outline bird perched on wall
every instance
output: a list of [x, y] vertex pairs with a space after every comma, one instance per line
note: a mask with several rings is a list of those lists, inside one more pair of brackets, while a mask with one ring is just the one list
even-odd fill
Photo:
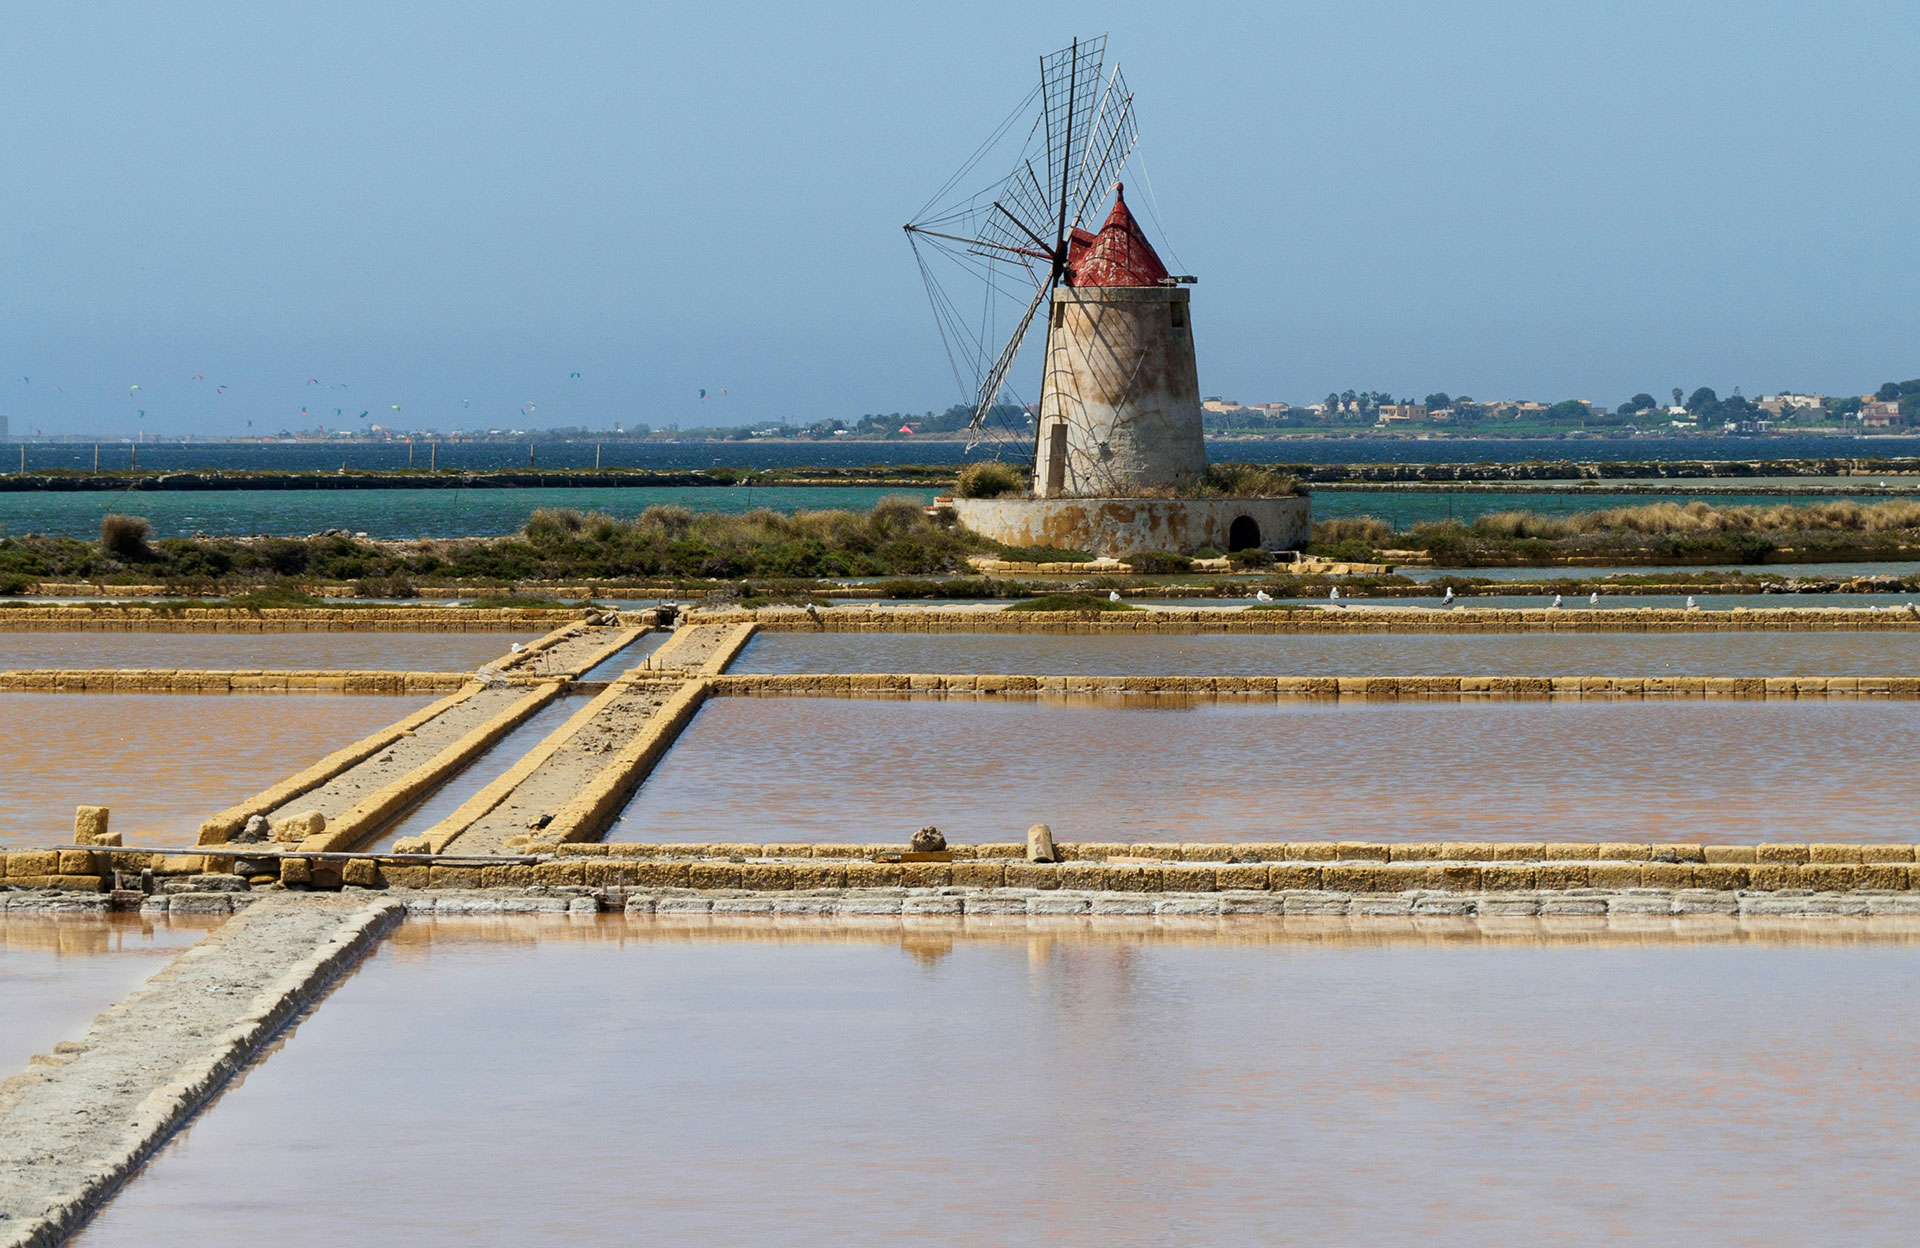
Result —
[[1443, 605], [1451, 604], [1454, 601], [1455, 593], [1452, 587], [1448, 586], [1445, 590], [1443, 597]]
[[1121, 596], [1117, 590], [1114, 590], [1109, 592], [1109, 602], [1117, 603], [1121, 601]]
[[1589, 606], [1597, 606], [1599, 603], [1599, 596], [1597, 592], [1591, 592], [1589, 598]]
[[513, 642], [510, 646], [510, 652], [516, 654], [522, 653], [525, 648], [523, 644], [518, 642]]
[[1257, 601], [1265, 603], [1273, 601], [1272, 596], [1263, 589], [1256, 591], [1255, 597]]
[[1693, 596], [1689, 595], [1686, 600], [1686, 605], [1687, 609], [1696, 609], [1697, 605], [1696, 600]]
[[1554, 609], [1558, 609], [1562, 607], [1563, 601], [1561, 594], [1556, 594], [1553, 599], [1552, 606]]

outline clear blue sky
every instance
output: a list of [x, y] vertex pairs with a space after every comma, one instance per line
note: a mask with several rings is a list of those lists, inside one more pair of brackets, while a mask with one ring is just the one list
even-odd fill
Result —
[[1104, 29], [1138, 96], [1144, 154], [1178, 268], [1200, 275], [1195, 316], [1203, 390], [1245, 400], [1310, 400], [1344, 388], [1619, 402], [1638, 389], [1853, 390], [1920, 373], [1916, 150], [1920, 5], [1844, 3], [1299, 3], [639, 4], [90, 4], [13, 2], [0, 50], [0, 406], [20, 432], [257, 432], [364, 410], [408, 424], [739, 423], [945, 407], [958, 397], [899, 228], [1033, 82], [1037, 54]]

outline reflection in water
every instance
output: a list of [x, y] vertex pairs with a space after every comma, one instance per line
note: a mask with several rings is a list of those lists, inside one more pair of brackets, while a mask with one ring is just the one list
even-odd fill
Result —
[[74, 806], [99, 803], [112, 809], [111, 826], [130, 844], [190, 844], [202, 819], [430, 702], [425, 697], [3, 693], [0, 702], [0, 844], [43, 846], [71, 843]]
[[1093, 675], [1361, 676], [1366, 675], [1826, 676], [1905, 675], [1920, 666], [1920, 632], [1830, 632], [1822, 633], [1462, 634], [1152, 635], [1064, 635], [767, 633], [756, 636], [730, 670], [738, 673], [885, 672]]
[[531, 641], [540, 633], [392, 633], [388, 632], [243, 634], [73, 632], [69, 633], [0, 633], [0, 670], [38, 668], [231, 669], [299, 670], [314, 669], [419, 671], [469, 671], [508, 655], [511, 643]]
[[1904, 1069], [1920, 1014], [1920, 951], [1906, 944], [1683, 944], [1381, 943], [960, 934], [942, 958], [919, 958], [893, 934], [727, 939], [615, 919], [574, 940], [575, 924], [521, 924], [517, 941], [409, 925], [120, 1195], [79, 1243], [255, 1244], [268, 1217], [276, 1244], [331, 1244], [362, 1236], [375, 1218], [383, 1241], [429, 1244], [601, 1243], [630, 1226], [663, 1243], [1402, 1243], [1524, 1243], [1609, 1236], [1651, 1244], [1901, 1243], [1909, 1237], [1920, 1094], [1902, 1080], [1860, 1075]]
[[18, 911], [0, 916], [0, 1079], [23, 1069], [33, 1054], [50, 1052], [55, 1042], [80, 1038], [93, 1016], [135, 989], [172, 956], [219, 924], [225, 917], [202, 916], [150, 919], [135, 915], [34, 915]]
[[1889, 763], [1889, 746], [1920, 730], [1920, 703], [1857, 700], [1309, 703], [1199, 702], [1155, 709], [1052, 701], [725, 698], [709, 701], [606, 835], [609, 841], [897, 842], [914, 827], [934, 823], [956, 842], [1021, 840], [1031, 823], [1049, 822], [1057, 838], [1076, 841], [1541, 840], [1725, 841], [1906, 840], [1913, 795], [1906, 773]]
[[642, 636], [584, 674], [582, 679], [589, 681], [611, 681], [644, 662], [673, 635], [666, 630], [655, 630]]

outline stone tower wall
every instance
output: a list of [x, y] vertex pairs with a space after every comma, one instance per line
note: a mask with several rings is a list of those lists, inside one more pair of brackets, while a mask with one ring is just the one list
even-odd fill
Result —
[[1068, 495], [1113, 497], [1177, 485], [1201, 475], [1206, 466], [1188, 290], [1180, 287], [1062, 287], [1055, 290], [1050, 316], [1034, 470], [1034, 493], [1041, 498]]

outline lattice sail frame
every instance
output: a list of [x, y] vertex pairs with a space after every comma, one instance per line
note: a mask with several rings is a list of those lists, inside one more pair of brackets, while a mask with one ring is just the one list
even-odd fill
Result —
[[[921, 236], [937, 246], [954, 245], [974, 261], [966, 266], [984, 280], [987, 308], [978, 333], [957, 319], [957, 310], [921, 256], [920, 265], [957, 380], [961, 369], [954, 348], [967, 352], [977, 380], [970, 431], [978, 434], [1001, 393], [1038, 312], [1065, 275], [1069, 244], [1088, 212], [1102, 204], [1138, 139], [1130, 92], [1117, 65], [1103, 79], [1105, 35], [1042, 57], [1040, 86], [1028, 99], [1040, 107], [1011, 171], [998, 182], [906, 227], [910, 242]], [[1011, 335], [1002, 342], [992, 330], [991, 306], [1000, 295], [999, 274], [1023, 276], [1033, 289]], [[988, 150], [985, 144], [968, 167], [948, 183], [951, 189]], [[1025, 105], [996, 132], [995, 139], [1008, 132]]]

